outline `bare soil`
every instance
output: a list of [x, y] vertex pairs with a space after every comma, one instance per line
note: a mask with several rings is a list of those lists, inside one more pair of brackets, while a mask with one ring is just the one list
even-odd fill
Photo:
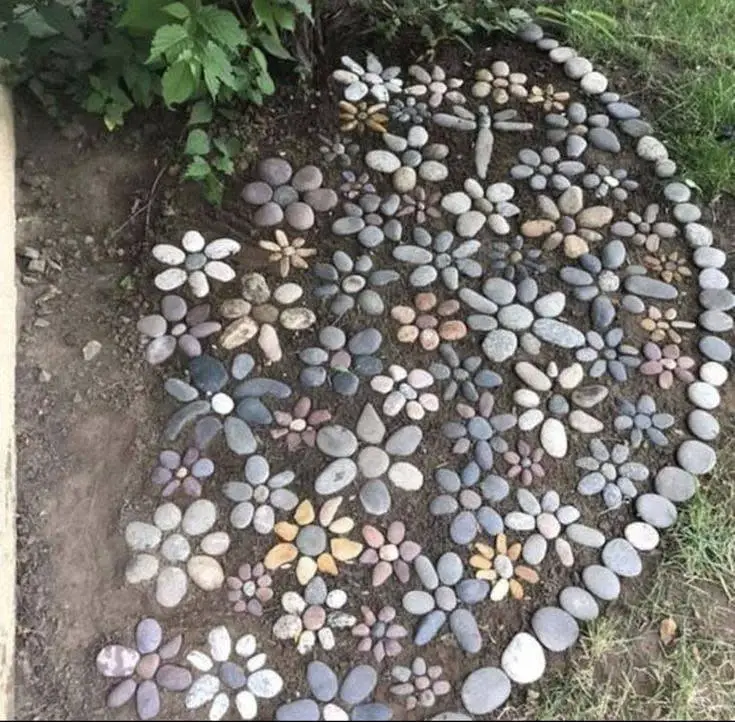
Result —
[[[18, 601], [17, 710], [18, 719], [125, 719], [131, 709], [111, 712], [103, 706], [108, 684], [95, 673], [94, 654], [108, 641], [130, 643], [135, 622], [147, 613], [156, 615], [170, 633], [186, 630], [186, 646], [202, 645], [208, 628], [226, 619], [231, 630], [252, 631], [288, 684], [289, 693], [304, 692], [305, 659], [271, 639], [270, 627], [279, 614], [276, 603], [261, 621], [236, 624], [222, 595], [201, 595], [162, 615], [147, 590], [124, 585], [123, 572], [128, 556], [121, 532], [128, 520], [145, 517], [158, 503], [148, 477], [158, 451], [161, 428], [174, 407], [162, 392], [162, 374], [143, 363], [134, 322], [152, 308], [150, 246], [163, 239], [175, 243], [190, 226], [210, 237], [227, 234], [252, 247], [261, 234], [252, 228], [238, 194], [251, 172], [247, 162], [273, 154], [284, 154], [295, 166], [308, 161], [321, 164], [314, 134], [336, 129], [335, 97], [326, 91], [325, 61], [313, 79], [318, 91], [286, 88], [263, 109], [245, 109], [238, 125], [247, 144], [242, 170], [231, 182], [222, 210], [201, 203], [196, 187], [181, 186], [167, 169], [169, 142], [181, 132], [175, 122], [140, 119], [118, 135], [107, 136], [92, 122], [76, 121], [60, 133], [48, 119], [21, 98], [18, 104], [18, 330]], [[559, 567], [551, 553], [543, 565], [542, 582], [522, 603], [480, 604], [475, 613], [487, 639], [478, 657], [464, 656], [447, 635], [421, 651], [429, 659], [440, 659], [455, 687], [472, 668], [496, 663], [511, 635], [528, 626], [532, 610], [554, 599], [563, 585], [578, 581], [578, 573]], [[429, 516], [426, 507], [432, 491], [431, 470], [453, 461], [439, 430], [448, 408], [425, 425], [422, 464], [427, 480], [424, 494], [395, 493], [391, 517], [407, 520], [408, 537], [420, 541], [433, 559], [451, 546], [445, 528]], [[513, 69], [571, 90], [571, 85], [535, 51], [511, 44], [473, 58], [476, 68], [486, 59], [507, 59]], [[376, 592], [365, 588], [361, 571], [347, 568], [339, 583], [374, 608], [387, 602], [399, 608], [403, 587], [387, 585]], [[492, 165], [499, 170], [511, 167], [519, 147], [544, 147], [541, 131], [521, 136], [505, 134], [498, 137]], [[588, 440], [573, 436], [567, 460], [549, 463], [547, 476], [563, 496], [577, 485], [573, 462]], [[428, 355], [395, 346], [390, 318], [377, 323], [384, 335], [383, 358], [399, 363], [430, 364]], [[470, 138], [457, 134], [441, 139], [450, 145], [456, 174], [444, 188], [460, 187], [471, 162]], [[227, 555], [226, 573], [266, 552], [266, 540], [241, 536]], [[307, 238], [325, 260], [344, 243], [327, 233], [332, 218], [321, 217]], [[625, 584], [623, 598], [609, 610], [615, 615], [634, 603], [665, 548], [647, 556], [645, 574], [634, 584]], [[300, 369], [295, 353], [310, 342], [310, 336], [282, 340], [286, 357], [277, 372], [293, 384]], [[627, 515], [602, 513], [596, 501], [587, 505], [575, 495], [575, 503], [590, 510], [605, 533], [619, 533]], [[439, 58], [448, 73], [471, 77], [469, 54], [449, 47]], [[338, 636], [338, 647], [327, 660], [343, 670], [356, 660], [351, 636]], [[298, 458], [302, 492], [324, 463], [317, 451]], [[629, 208], [643, 209], [661, 186], [646, 172]], [[733, 207], [722, 201], [714, 209], [721, 244], [735, 226]], [[213, 447], [220, 481], [241, 474], [242, 464]], [[48, 263], [44, 274], [29, 273], [23, 248], [37, 248]], [[680, 418], [688, 408], [680, 388], [658, 402]], [[264, 434], [264, 453], [277, 470], [292, 462]], [[678, 313], [695, 318], [696, 285], [687, 285]], [[360, 402], [339, 407], [339, 422], [350, 426], [366, 399], [361, 391]], [[399, 283], [387, 290], [386, 304], [404, 302], [410, 290]], [[238, 272], [264, 267], [264, 256], [247, 252]], [[335, 397], [322, 389], [312, 394], [317, 408], [335, 408]], [[87, 363], [81, 350], [91, 339], [101, 342], [102, 352]], [[671, 452], [649, 452], [641, 459], [658, 468]], [[641, 170], [628, 150], [616, 159], [616, 165]], [[432, 712], [460, 708], [457, 696], [443, 699]], [[163, 709], [162, 717], [177, 718], [182, 712], [181, 699]], [[584, 309], [573, 304], [567, 319], [587, 323]], [[496, 403], [508, 408], [513, 386], [507, 382]], [[642, 379], [627, 385], [626, 396], [633, 399], [645, 387]], [[348, 331], [374, 322], [357, 317], [342, 326]], [[286, 577], [276, 575], [276, 600], [289, 586]], [[542, 292], [553, 290], [558, 283], [551, 273], [542, 281]], [[613, 414], [613, 393], [596, 413]], [[338, 171], [330, 168], [325, 185], [338, 186]], [[350, 508], [362, 522], [367, 520], [352, 496]], [[206, 493], [225, 507], [214, 483]], [[517, 203], [529, 208], [531, 195], [523, 191]], [[313, 280], [306, 274], [298, 279], [308, 291]], [[376, 256], [387, 267], [389, 257], [384, 248]], [[213, 305], [234, 293], [214, 293]], [[552, 357], [561, 365], [572, 357], [557, 353]], [[731, 392], [723, 410], [735, 410]], [[696, 355], [696, 337], [685, 349]], [[381, 684], [377, 697], [383, 697], [388, 684]], [[631, 338], [642, 338], [630, 323]], [[462, 155], [468, 168], [458, 170]], [[582, 563], [593, 558], [580, 552]], [[408, 648], [400, 659], [412, 658]], [[381, 681], [387, 683], [387, 663]]]

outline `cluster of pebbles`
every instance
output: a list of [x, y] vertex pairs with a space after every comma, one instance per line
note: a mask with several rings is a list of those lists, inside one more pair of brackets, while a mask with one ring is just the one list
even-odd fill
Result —
[[[107, 697], [112, 709], [134, 698], [142, 720], [160, 714], [162, 691], [181, 692], [188, 711], [206, 707], [213, 721], [234, 711], [245, 720], [271, 711], [276, 720], [330, 719], [387, 720], [413, 710], [440, 720], [485, 717], [504, 705], [514, 689], [540, 680], [552, 656], [572, 648], [584, 626], [621, 595], [624, 579], [641, 575], [646, 557], [715, 464], [722, 388], [728, 382], [735, 300], [720, 251], [686, 181], [637, 108], [619, 96], [590, 62], [531, 23], [518, 32], [575, 83], [537, 81], [498, 59], [459, 79], [439, 67], [386, 67], [370, 52], [363, 63], [346, 56], [332, 77], [340, 94], [340, 134], [320, 136], [315, 151], [334, 171], [277, 157], [262, 159], [242, 193], [243, 206], [283, 280], [254, 271], [240, 242], [188, 231], [180, 243], [154, 246], [160, 306], [138, 322], [144, 356], [154, 366], [184, 360], [185, 373], [168, 377], [164, 387], [175, 404], [151, 480], [165, 498], [149, 520], [129, 520], [123, 534], [132, 555], [124, 574], [165, 611], [204, 593], [224, 595], [233, 617], [210, 630], [202, 649], [185, 647], [181, 636], [164, 643], [160, 623], [148, 617], [137, 626], [134, 646], [109, 644], [96, 657], [100, 674], [118, 681]], [[521, 614], [520, 599], [531, 604], [528, 627], [506, 639], [491, 626], [498, 614]], [[281, 652], [267, 656], [241, 620], [261, 618]], [[303, 685], [278, 671], [281, 655], [310, 656]], [[642, 204], [641, 164], [648, 163], [661, 191], [660, 204]], [[555, 602], [532, 606], [550, 568], [561, 572]], [[509, 167], [500, 167], [493, 152], [499, 133], [516, 143]], [[243, 471], [222, 479], [217, 438]], [[605, 536], [602, 515], [620, 521], [621, 536]], [[487, 666], [489, 640], [498, 639], [498, 666]], [[461, 710], [441, 709], [445, 698], [461, 702]], [[544, 140], [538, 149], [528, 143], [536, 128]], [[336, 655], [349, 646], [349, 664]], [[466, 160], [458, 177], [454, 157]]]

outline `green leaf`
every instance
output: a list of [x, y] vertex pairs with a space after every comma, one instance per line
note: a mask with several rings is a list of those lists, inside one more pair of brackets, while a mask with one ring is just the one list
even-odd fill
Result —
[[271, 0], [253, 0], [252, 5], [253, 10], [258, 20], [267, 27], [272, 35], [277, 35], [278, 30], [275, 21], [273, 14], [273, 10], [274, 6]]
[[264, 71], [268, 72], [268, 63], [267, 59], [265, 55], [260, 48], [256, 47], [252, 47], [252, 56], [255, 60], [258, 66]]
[[290, 60], [292, 57], [282, 44], [279, 37], [276, 35], [270, 35], [263, 32], [257, 39], [262, 46], [269, 54], [282, 59]]
[[214, 6], [207, 6], [195, 15], [196, 22], [206, 31], [209, 36], [220, 44], [234, 50], [248, 42], [248, 37], [239, 20], [232, 12], [220, 9]]
[[287, 0], [300, 13], [306, 15], [309, 19], [313, 19], [312, 8], [312, 4], [311, 0]]
[[38, 10], [42, 18], [47, 24], [73, 42], [81, 42], [84, 37], [75, 18], [69, 9], [55, 2], [47, 6], [42, 6]]
[[185, 44], [190, 44], [191, 40], [185, 28], [181, 25], [173, 25], [169, 24], [159, 28], [156, 32], [152, 42], [150, 55], [148, 62], [165, 55], [182, 50]]
[[184, 179], [201, 180], [209, 176], [212, 172], [210, 165], [205, 159], [200, 156], [196, 156], [187, 167], [184, 174]]
[[216, 169], [222, 172], [227, 175], [232, 175], [234, 172], [234, 164], [231, 158], [223, 155], [215, 158], [212, 162], [212, 166]]
[[192, 107], [188, 121], [188, 125], [206, 124], [211, 122], [213, 117], [213, 112], [211, 104], [206, 100], [198, 100]]
[[0, 57], [5, 59], [12, 63], [19, 61], [21, 56], [28, 46], [30, 36], [25, 26], [21, 23], [11, 23], [0, 31]]
[[204, 179], [203, 188], [205, 198], [211, 203], [218, 206], [221, 204], [224, 192], [224, 182], [213, 173], [212, 173]]
[[101, 93], [94, 91], [88, 97], [84, 105], [86, 111], [91, 113], [98, 114], [102, 113], [105, 105], [105, 99]]
[[202, 56], [202, 60], [205, 82], [213, 98], [216, 98], [221, 82], [230, 87], [234, 87], [235, 81], [232, 71], [232, 66], [223, 49], [211, 40], [207, 45]]
[[273, 11], [275, 21], [280, 28], [290, 31], [293, 31], [295, 27], [295, 14], [289, 9], [282, 7], [275, 7]]
[[188, 155], [197, 156], [202, 156], [208, 154], [211, 148], [209, 136], [203, 129], [192, 129], [188, 135], [184, 152]]
[[236, 156], [240, 151], [241, 143], [236, 137], [223, 137], [219, 136], [213, 140], [214, 146], [224, 155], [230, 157]]
[[188, 100], [196, 90], [196, 79], [189, 66], [185, 61], [178, 61], [168, 67], [162, 78], [162, 91], [165, 104], [168, 106]]
[[126, 27], [133, 31], [142, 31], [153, 32], [170, 21], [170, 16], [162, 9], [169, 4], [169, 0], [128, 0], [127, 9], [121, 18], [118, 24], [121, 27]]
[[258, 74], [256, 80], [258, 86], [262, 93], [266, 95], [272, 95], [275, 91], [275, 85], [273, 80], [268, 72], [264, 70], [264, 72]]
[[179, 20], [184, 20], [191, 16], [190, 10], [183, 2], [174, 2], [163, 7], [163, 11], [169, 15]]

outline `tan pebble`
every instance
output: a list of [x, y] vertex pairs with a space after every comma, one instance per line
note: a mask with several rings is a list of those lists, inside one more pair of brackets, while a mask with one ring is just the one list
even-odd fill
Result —
[[298, 526], [291, 523], [282, 521], [277, 523], [273, 529], [279, 538], [285, 541], [292, 541], [298, 533]]
[[476, 554], [470, 557], [469, 562], [470, 566], [482, 570], [486, 570], [491, 568], [491, 564], [490, 560], [480, 554]]
[[516, 579], [511, 579], [509, 582], [509, 590], [511, 595], [514, 599], [519, 600], [523, 599], [524, 595], [524, 591], [522, 586]]
[[334, 576], [338, 575], [338, 569], [335, 560], [331, 554], [323, 553], [317, 558], [317, 567], [320, 572]]
[[315, 518], [315, 513], [314, 508], [310, 500], [307, 499], [301, 502], [294, 513], [294, 519], [299, 526], [304, 526], [313, 522]]
[[476, 570], [475, 578], [480, 579], [492, 582], [497, 579], [497, 574], [493, 569], [483, 570]]
[[467, 335], [467, 328], [464, 322], [457, 320], [453, 320], [442, 323], [439, 329], [439, 334], [442, 339], [448, 341], [460, 340]]
[[411, 325], [405, 325], [398, 329], [397, 336], [397, 340], [402, 343], [414, 343], [418, 337], [419, 333], [418, 327]]
[[589, 252], [589, 244], [582, 238], [575, 234], [570, 234], [564, 237], [564, 252], [567, 257], [574, 259], [578, 258], [582, 255]]
[[293, 544], [285, 543], [276, 545], [268, 551], [263, 562], [264, 566], [270, 570], [275, 570], [293, 561], [298, 555], [298, 550]]
[[424, 312], [428, 311], [435, 307], [437, 303], [437, 299], [435, 294], [430, 292], [424, 292], [416, 295], [414, 303], [417, 309]]
[[613, 210], [606, 206], [595, 206], [583, 210], [579, 213], [576, 219], [579, 226], [592, 229], [598, 229], [603, 227], [610, 223], [613, 217]]
[[317, 571], [317, 563], [309, 557], [303, 556], [299, 558], [296, 569], [296, 575], [297, 579], [301, 585], [306, 585], [315, 575]]
[[331, 539], [330, 546], [332, 554], [337, 560], [344, 561], [348, 561], [356, 558], [361, 552], [364, 546], [360, 543], [352, 540], [341, 538]]
[[519, 542], [516, 542], [510, 546], [506, 554], [511, 561], [516, 561], [520, 557], [522, 546]]
[[342, 517], [336, 520], [331, 524], [329, 526], [329, 531], [335, 534], [346, 534], [350, 532], [354, 527], [354, 521], [349, 517]]
[[489, 545], [479, 542], [474, 545], [475, 549], [489, 560], [493, 558], [495, 554], [495, 550]]
[[507, 536], [503, 533], [501, 533], [496, 536], [495, 549], [498, 554], [507, 554]]
[[650, 332], [654, 331], [656, 328], [656, 323], [653, 319], [649, 318], [644, 318], [646, 319], [641, 320], [640, 324], [643, 329]]
[[391, 317], [398, 322], [405, 325], [413, 322], [416, 316], [415, 310], [408, 306], [396, 306], [391, 309]]
[[442, 302], [437, 308], [436, 312], [440, 316], [448, 316], [452, 315], [456, 313], [460, 310], [460, 303], [455, 299], [451, 299]]
[[420, 332], [419, 339], [420, 343], [423, 348], [428, 351], [436, 349], [439, 346], [440, 340], [439, 336], [434, 329], [425, 329]]
[[531, 584], [536, 584], [539, 580], [539, 576], [537, 572], [529, 567], [522, 565], [515, 567], [515, 575], [519, 578]]
[[236, 348], [246, 343], [254, 337], [258, 332], [258, 323], [248, 316], [245, 316], [236, 320], [225, 328], [219, 338], [219, 342], [222, 347], [227, 350]]
[[521, 225], [521, 233], [528, 238], [537, 238], [549, 234], [555, 230], [555, 224], [553, 221], [546, 219], [537, 219], [535, 220], [527, 221]]
[[343, 498], [342, 496], [337, 496], [326, 501], [322, 506], [319, 513], [319, 521], [320, 525], [326, 528], [331, 525], [342, 502]]

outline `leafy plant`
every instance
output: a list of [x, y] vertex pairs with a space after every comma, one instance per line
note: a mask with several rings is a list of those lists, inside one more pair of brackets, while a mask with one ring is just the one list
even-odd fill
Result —
[[614, 32], [617, 28], [617, 22], [615, 18], [602, 12], [593, 10], [583, 10], [551, 7], [546, 5], [537, 5], [534, 12], [541, 19], [549, 23], [569, 28], [577, 32], [583, 32], [589, 29], [594, 29], [606, 37], [611, 41], [615, 41]]

